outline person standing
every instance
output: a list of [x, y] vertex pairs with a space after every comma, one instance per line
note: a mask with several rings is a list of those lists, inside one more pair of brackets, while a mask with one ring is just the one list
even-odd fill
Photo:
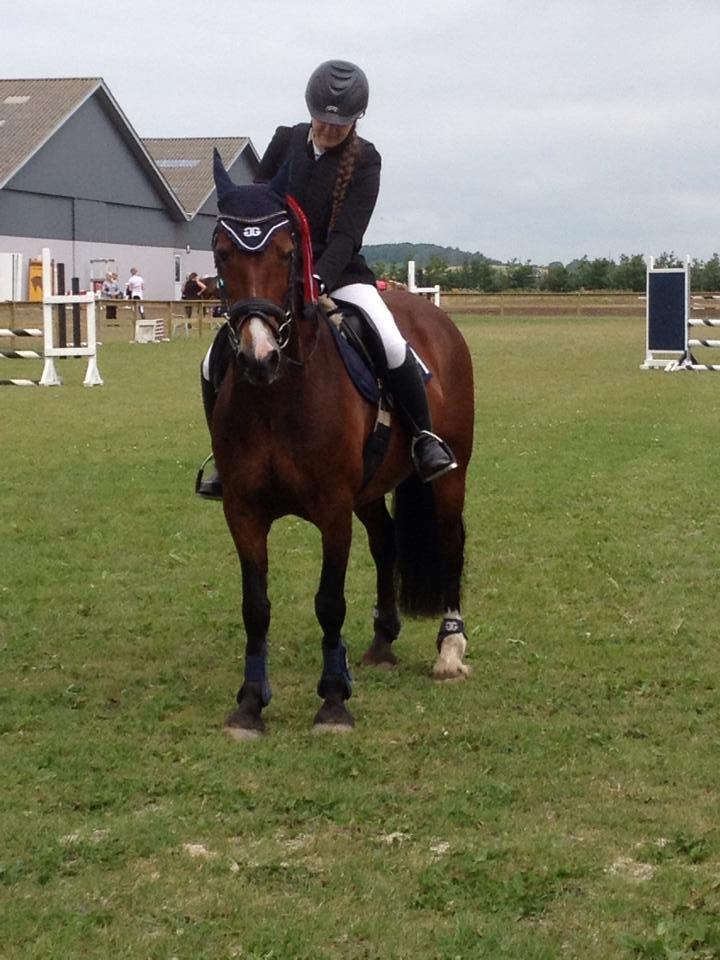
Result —
[[[200, 300], [204, 292], [207, 288], [206, 284], [199, 278], [197, 272], [191, 272], [188, 276], [182, 290], [181, 299], [187, 301]], [[190, 319], [192, 315], [192, 304], [185, 307], [186, 317]]]
[[[133, 267], [130, 271], [130, 275], [125, 288], [126, 295], [128, 299], [143, 301], [144, 297], [144, 281], [137, 268]], [[140, 316], [144, 319], [144, 310], [140, 306], [139, 311]]]
[[[109, 272], [105, 275], [101, 290], [101, 295], [103, 299], [118, 299], [122, 298], [122, 292], [115, 273]], [[109, 304], [106, 308], [106, 319], [109, 321], [116, 321], [117, 317], [117, 307]]]

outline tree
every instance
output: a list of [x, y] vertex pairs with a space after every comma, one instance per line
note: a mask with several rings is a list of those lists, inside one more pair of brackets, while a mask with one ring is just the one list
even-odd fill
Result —
[[641, 254], [627, 255], [621, 254], [619, 265], [614, 269], [613, 284], [614, 289], [629, 290], [636, 292], [641, 292], [645, 290], [646, 284], [646, 264], [644, 258]]
[[548, 266], [547, 272], [542, 283], [542, 288], [552, 292], [567, 292], [571, 287], [571, 282], [569, 273], [566, 267], [561, 263], [554, 263]]
[[716, 291], [720, 290], [720, 258], [717, 252], [704, 264], [699, 284], [697, 284], [697, 289], [701, 289], [705, 291]]
[[423, 281], [422, 285], [418, 280], [418, 285], [434, 286], [439, 284], [442, 287], [448, 287], [448, 266], [447, 261], [436, 255], [430, 257], [427, 265], [421, 273]]
[[530, 289], [536, 286], [535, 269], [529, 260], [522, 264], [514, 258], [508, 263], [507, 280], [507, 284], [510, 289]]
[[654, 261], [654, 267], [660, 269], [683, 267], [683, 261], [672, 251], [670, 252], [662, 252]]

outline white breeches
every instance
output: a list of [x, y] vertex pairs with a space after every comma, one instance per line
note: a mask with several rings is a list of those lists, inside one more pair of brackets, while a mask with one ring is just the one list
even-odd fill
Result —
[[[406, 356], [406, 342], [399, 330], [392, 314], [382, 299], [376, 287], [370, 284], [356, 283], [343, 286], [332, 291], [331, 296], [354, 304], [362, 308], [370, 317], [380, 337], [385, 352], [388, 369], [395, 369], [402, 365]], [[205, 380], [210, 380], [210, 355], [213, 347], [212, 343], [202, 363], [202, 375]]]
[[354, 283], [338, 288], [332, 291], [330, 295], [354, 304], [362, 308], [370, 317], [377, 330], [382, 342], [386, 357], [388, 369], [394, 369], [402, 365], [406, 356], [406, 342], [399, 330], [392, 314], [382, 299], [375, 285], [360, 283]]

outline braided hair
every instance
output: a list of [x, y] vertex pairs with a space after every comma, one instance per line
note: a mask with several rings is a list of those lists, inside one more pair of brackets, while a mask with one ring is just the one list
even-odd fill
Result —
[[360, 150], [360, 141], [357, 135], [355, 123], [352, 128], [343, 145], [342, 153], [340, 157], [336, 179], [333, 191], [333, 203], [329, 226], [329, 230], [333, 230], [345, 200], [350, 181], [354, 172]]

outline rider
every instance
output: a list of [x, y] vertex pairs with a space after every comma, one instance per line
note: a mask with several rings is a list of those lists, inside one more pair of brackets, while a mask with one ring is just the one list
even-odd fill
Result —
[[[375, 278], [359, 251], [379, 192], [381, 159], [374, 145], [358, 136], [355, 123], [365, 112], [370, 94], [365, 74], [357, 65], [336, 59], [322, 63], [311, 75], [304, 95], [312, 122], [278, 127], [261, 161], [255, 182], [268, 182], [279, 195], [292, 194], [300, 203], [310, 224], [315, 263], [314, 268], [320, 291], [361, 307], [368, 314], [383, 347], [383, 378], [413, 433], [412, 456], [420, 478], [427, 483], [458, 466], [448, 446], [433, 433], [427, 397], [420, 368], [377, 289]], [[217, 473], [199, 484], [198, 494], [215, 500], [223, 495]], [[203, 364], [203, 396], [208, 421], [214, 405], [215, 393], [209, 381], [209, 364]]]

